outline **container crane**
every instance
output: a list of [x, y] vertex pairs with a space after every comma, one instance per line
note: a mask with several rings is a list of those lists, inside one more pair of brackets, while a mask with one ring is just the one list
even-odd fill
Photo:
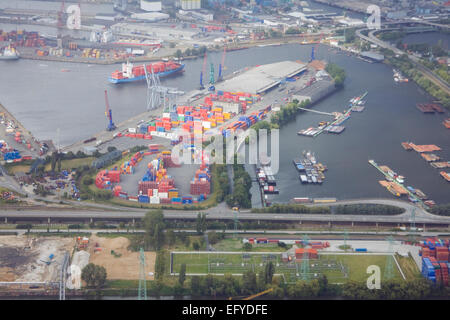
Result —
[[57, 25], [58, 27], [62, 27], [64, 25], [64, 21], [63, 21], [65, 13], [65, 1], [62, 1], [60, 9], [57, 14], [58, 19], [57, 20]]
[[225, 69], [225, 64], [224, 66], [226, 54], [226, 48], [224, 45], [224, 50], [222, 56], [221, 64], [219, 64], [219, 68], [217, 82], [222, 81], [223, 79], [222, 71]]
[[116, 129], [116, 127], [114, 123], [113, 124], [112, 116], [112, 112], [109, 105], [107, 93], [107, 90], [105, 90], [105, 99], [106, 109], [105, 114], [108, 119], [109, 119], [109, 123], [107, 127], [107, 131], [112, 131]]
[[210, 91], [215, 91], [215, 89], [214, 82], [215, 84], [214, 75], [214, 66], [212, 62], [210, 65], [210, 81], [209, 83], [210, 85], [208, 89]]

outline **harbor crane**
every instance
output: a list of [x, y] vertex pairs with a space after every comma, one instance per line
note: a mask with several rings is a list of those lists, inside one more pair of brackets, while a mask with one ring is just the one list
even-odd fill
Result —
[[175, 107], [177, 97], [183, 95], [184, 92], [174, 88], [162, 86], [158, 74], [153, 73], [153, 67], [151, 66], [151, 72], [149, 74], [147, 65], [145, 65], [144, 68], [147, 84], [147, 111], [152, 110], [158, 108], [162, 103], [164, 107], [164, 112], [172, 112]]
[[214, 66], [212, 62], [210, 65], [210, 81], [209, 83], [210, 85], [208, 89], [210, 91], [215, 91], [215, 85], [214, 87], [215, 82], [214, 77]]
[[116, 129], [116, 127], [114, 123], [113, 124], [112, 116], [112, 112], [109, 105], [107, 93], [107, 90], [105, 90], [105, 101], [106, 107], [105, 116], [108, 118], [109, 122], [108, 126], [107, 127], [107, 131], [112, 131]]
[[222, 56], [221, 64], [219, 64], [219, 68], [217, 82], [222, 81], [223, 79], [222, 71], [225, 70], [225, 64], [226, 50], [226, 46], [224, 46], [224, 50]]

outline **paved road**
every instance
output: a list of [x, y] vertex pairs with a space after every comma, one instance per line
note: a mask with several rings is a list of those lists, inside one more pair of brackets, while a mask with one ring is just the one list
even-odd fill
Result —
[[[411, 212], [415, 207], [415, 220], [417, 224], [450, 224], [450, 217], [446, 217], [433, 215], [411, 204], [402, 201], [387, 199], [367, 199], [365, 200], [356, 200], [342, 201], [330, 205], [363, 203], [396, 205], [405, 209], [405, 213], [393, 216], [385, 215], [370, 216], [366, 215], [346, 215], [324, 214], [292, 214], [288, 213], [270, 214], [266, 214], [246, 212], [240, 212], [238, 216], [240, 220], [264, 220], [284, 222], [286, 221], [331, 222], [345, 222], [388, 223], [409, 224], [411, 221]], [[0, 211], [0, 219], [4, 220], [5, 218], [14, 219], [41, 219], [52, 218], [68, 220], [87, 220], [91, 218], [96, 219], [126, 220], [139, 219], [145, 216], [146, 210], [133, 209], [129, 208], [115, 211], [105, 210], [104, 211], [98, 210], [87, 211], [79, 209], [70, 209], [62, 211], [28, 210], [23, 208], [21, 211], [11, 210]], [[234, 219], [232, 211], [224, 206], [219, 206], [205, 211], [207, 214], [207, 219], [218, 220], [230, 220]], [[165, 210], [164, 213], [166, 219], [197, 219], [197, 211]]]
[[[293, 236], [298, 235], [299, 237], [305, 234], [320, 235], [343, 235], [345, 231], [337, 231], [297, 230], [264, 230], [260, 229], [258, 230], [239, 230], [236, 232], [242, 235], [249, 234], [263, 234], [268, 236], [275, 235], [282, 240], [283, 236]], [[358, 238], [357, 236], [365, 235], [372, 236], [388, 236], [393, 234], [399, 236], [408, 236], [412, 233], [401, 231], [379, 231], [381, 232], [373, 231], [347, 231], [349, 239]], [[73, 232], [97, 234], [98, 233], [122, 233], [126, 232], [127, 228], [115, 229], [79, 229], [63, 230], [54, 228], [49, 230], [50, 233], [57, 233], [55, 232], [64, 233]], [[450, 232], [417, 232], [414, 234], [418, 237], [423, 237], [450, 236]], [[0, 233], [17, 233], [20, 235], [26, 234], [28, 230], [22, 229], [0, 229]], [[128, 233], [132, 234], [135, 233], [143, 233], [146, 231], [142, 229], [135, 229], [129, 228]], [[35, 233], [43, 233], [47, 232], [47, 229], [30, 229], [30, 232]], [[182, 232], [195, 233], [198, 231], [191, 229], [183, 229], [181, 230], [174, 230], [174, 232]], [[233, 234], [235, 230], [224, 230], [225, 234]], [[220, 230], [206, 230], [205, 234], [212, 231], [220, 233], [224, 232]]]

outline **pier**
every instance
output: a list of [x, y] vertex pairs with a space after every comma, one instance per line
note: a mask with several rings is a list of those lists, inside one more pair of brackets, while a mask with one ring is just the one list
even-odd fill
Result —
[[373, 166], [385, 176], [386, 179], [391, 178], [393, 183], [394, 183], [400, 188], [408, 195], [412, 198], [418, 203], [426, 210], [429, 210], [429, 207], [418, 197], [401, 183], [399, 183], [396, 179], [391, 177], [388, 173], [382, 170], [380, 166], [373, 160], [369, 160], [369, 163]]

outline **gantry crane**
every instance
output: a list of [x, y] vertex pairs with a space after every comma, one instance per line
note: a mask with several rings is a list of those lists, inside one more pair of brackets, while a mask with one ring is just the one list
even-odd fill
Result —
[[225, 68], [224, 62], [225, 63], [226, 50], [226, 46], [224, 46], [224, 48], [222, 56], [221, 64], [219, 64], [218, 78], [217, 79], [218, 82], [223, 80], [223, 77], [222, 72]]
[[107, 93], [107, 90], [105, 90], [105, 101], [106, 107], [105, 116], [108, 118], [109, 122], [108, 126], [107, 127], [107, 131], [112, 131], [116, 129], [116, 127], [114, 123], [113, 124], [112, 116], [112, 112], [109, 105]]

